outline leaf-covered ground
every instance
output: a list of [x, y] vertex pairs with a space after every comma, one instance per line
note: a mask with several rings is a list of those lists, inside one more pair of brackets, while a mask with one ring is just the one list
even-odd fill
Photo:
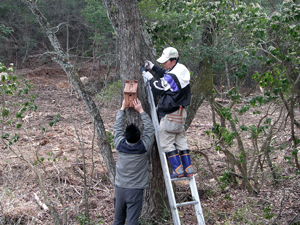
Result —
[[[0, 195], [1, 199], [0, 224], [54, 224], [48, 209], [43, 208], [43, 195], [36, 176], [29, 163], [35, 163], [37, 157], [43, 160], [43, 164], [39, 164], [39, 170], [45, 194], [52, 200], [51, 204], [57, 209], [59, 214], [68, 214], [68, 224], [84, 224], [85, 220], [83, 215], [84, 207], [83, 150], [85, 154], [85, 161], [88, 174], [93, 174], [90, 184], [89, 206], [91, 220], [98, 224], [112, 224], [114, 213], [113, 203], [114, 195], [114, 189], [107, 177], [105, 167], [97, 145], [94, 141], [93, 124], [82, 100], [72, 90], [63, 71], [52, 67], [41, 67], [34, 70], [26, 69], [18, 72], [23, 74], [35, 85], [34, 92], [40, 94], [35, 103], [40, 107], [35, 113], [28, 114], [23, 120], [23, 128], [19, 131], [20, 139], [14, 146], [15, 153], [1, 143], [0, 168]], [[299, 176], [295, 175], [295, 169], [293, 161], [288, 160], [292, 150], [288, 147], [291, 141], [290, 136], [289, 126], [275, 135], [272, 141], [271, 157], [279, 175], [277, 183], [273, 183], [270, 171], [265, 165], [264, 181], [261, 189], [257, 196], [249, 196], [247, 192], [241, 185], [241, 180], [235, 185], [228, 186], [221, 189], [208, 167], [207, 161], [199, 154], [199, 150], [207, 155], [217, 177], [221, 176], [225, 169], [227, 164], [225, 155], [210, 145], [213, 141], [205, 132], [212, 127], [212, 116], [209, 104], [205, 101], [197, 112], [196, 116], [187, 132], [197, 184], [206, 224], [294, 224], [300, 224], [300, 191]], [[116, 113], [119, 108], [120, 100], [112, 98], [109, 102], [101, 103], [101, 96], [95, 95], [95, 101], [98, 105], [107, 131], [111, 132]], [[183, 181], [176, 184], [177, 201], [186, 201], [190, 199], [189, 184]], [[183, 224], [197, 224], [192, 206], [180, 208], [180, 216]], [[260, 115], [247, 114], [240, 119], [241, 124], [257, 124]], [[95, 79], [85, 84], [89, 90], [94, 91], [104, 84]], [[167, 211], [157, 224], [173, 224]], [[245, 134], [243, 140], [246, 148], [252, 149], [251, 139]], [[50, 128], [49, 123], [60, 113], [60, 121]], [[90, 76], [90, 70], [82, 70], [79, 74]], [[6, 125], [3, 129], [13, 133]], [[269, 108], [265, 106], [261, 111], [266, 112]], [[300, 119], [298, 108], [295, 116]], [[57, 193], [62, 197], [64, 206], [60, 200]], [[46, 127], [46, 133], [42, 132], [42, 127]], [[19, 156], [23, 156], [27, 161], [21, 160]], [[296, 129], [299, 138], [300, 131]], [[241, 101], [240, 105], [246, 104]]]

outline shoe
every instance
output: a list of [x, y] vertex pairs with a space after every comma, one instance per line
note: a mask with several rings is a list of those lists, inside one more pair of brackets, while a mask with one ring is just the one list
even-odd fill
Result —
[[184, 173], [180, 158], [177, 150], [174, 150], [174, 151], [166, 153], [167, 156], [171, 165], [173, 171], [170, 175], [171, 179], [173, 178], [177, 178], [184, 177]]
[[179, 153], [182, 163], [184, 171], [184, 176], [187, 177], [193, 176], [193, 169], [191, 163], [190, 155], [189, 154], [189, 150], [182, 150], [184, 151], [179, 151]]

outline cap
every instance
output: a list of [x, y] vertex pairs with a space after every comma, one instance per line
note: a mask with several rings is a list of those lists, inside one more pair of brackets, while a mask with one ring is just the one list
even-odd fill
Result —
[[164, 63], [171, 58], [178, 58], [178, 52], [175, 48], [171, 47], [168, 47], [164, 49], [161, 57], [158, 59], [156, 60], [160, 63]]

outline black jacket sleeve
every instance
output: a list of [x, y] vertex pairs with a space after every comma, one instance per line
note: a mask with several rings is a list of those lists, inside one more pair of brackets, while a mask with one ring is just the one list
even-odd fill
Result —
[[156, 65], [154, 65], [152, 69], [157, 75], [161, 78], [165, 75], [166, 71], [165, 69]]

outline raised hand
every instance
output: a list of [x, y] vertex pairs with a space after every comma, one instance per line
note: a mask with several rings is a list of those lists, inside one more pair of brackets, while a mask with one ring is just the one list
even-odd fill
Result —
[[142, 107], [141, 103], [139, 99], [135, 99], [134, 98], [133, 103], [135, 110], [139, 112], [140, 113], [144, 112], [144, 111]]

